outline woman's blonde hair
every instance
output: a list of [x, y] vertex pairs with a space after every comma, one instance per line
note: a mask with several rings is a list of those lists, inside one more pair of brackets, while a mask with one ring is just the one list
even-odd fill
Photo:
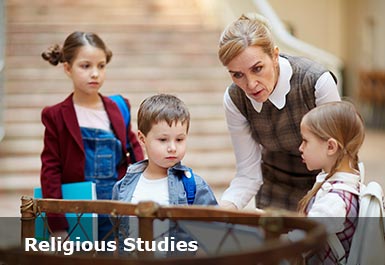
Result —
[[326, 141], [331, 138], [335, 140], [339, 146], [337, 159], [331, 170], [327, 175], [324, 182], [318, 183], [303, 197], [299, 203], [298, 208], [299, 212], [305, 213], [309, 203], [321, 187], [325, 181], [335, 174], [339, 167], [342, 160], [345, 156], [348, 156], [351, 168], [358, 171], [358, 152], [364, 140], [365, 135], [365, 131], [363, 119], [357, 111], [353, 104], [347, 101], [340, 101], [338, 102], [332, 102], [323, 104], [309, 111], [302, 119], [302, 123], [307, 127], [310, 132], [321, 139]]
[[249, 46], [260, 46], [266, 54], [273, 58], [273, 54], [275, 46], [268, 21], [261, 15], [254, 13], [244, 14], [235, 21], [228, 25], [221, 35], [219, 43], [219, 48], [218, 55], [220, 60], [224, 66], [227, 66], [232, 59], [233, 59]]

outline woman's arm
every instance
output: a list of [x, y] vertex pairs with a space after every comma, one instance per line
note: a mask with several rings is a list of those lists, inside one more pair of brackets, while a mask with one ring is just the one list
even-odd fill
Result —
[[320, 76], [315, 85], [315, 102], [316, 106], [318, 106], [324, 103], [335, 101], [341, 101], [337, 86], [330, 72], [326, 72]]
[[[236, 160], [236, 174], [229, 187], [225, 191], [222, 196], [222, 201], [232, 202], [237, 208], [244, 208], [258, 191], [263, 182], [261, 168], [261, 152], [262, 148], [251, 136], [249, 123], [246, 119], [240, 112], [232, 101], [230, 97], [227, 89], [224, 96], [224, 106], [226, 119], [233, 147]], [[222, 206], [225, 203], [221, 203]]]

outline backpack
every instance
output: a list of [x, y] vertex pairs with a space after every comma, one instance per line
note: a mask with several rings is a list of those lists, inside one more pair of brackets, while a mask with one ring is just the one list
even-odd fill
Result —
[[[194, 175], [191, 169], [189, 169], [189, 171], [183, 173], [182, 180], [186, 194], [187, 200], [189, 205], [192, 205], [195, 199], [196, 187], [196, 185]], [[117, 94], [118, 95], [112, 95], [108, 97], [112, 100], [113, 100], [118, 107], [123, 117], [127, 132], [130, 121], [130, 111], [124, 99], [121, 95]], [[128, 138], [128, 134], [127, 133], [127, 138], [126, 142], [127, 142], [126, 148], [127, 150], [130, 154], [130, 156], [132, 163], [137, 162], [129, 140]]]
[[186, 194], [187, 201], [189, 205], [192, 205], [195, 199], [196, 187], [195, 178], [191, 168], [189, 171], [184, 172], [183, 177], [182, 175], [182, 180]]
[[115, 103], [118, 107], [122, 115], [126, 128], [126, 136], [127, 134], [126, 143], [126, 149], [129, 153], [130, 155], [131, 163], [133, 163], [137, 162], [134, 151], [133, 150], [130, 143], [128, 135], [128, 127], [130, 123], [130, 111], [124, 99], [121, 95], [117, 94], [118, 95], [113, 95], [109, 96], [110, 99], [115, 102]]
[[360, 173], [361, 171], [360, 192], [354, 191], [348, 186], [341, 183], [333, 185], [333, 189], [345, 190], [359, 196], [359, 210], [357, 227], [353, 236], [352, 243], [350, 249], [349, 256], [346, 257], [345, 251], [339, 239], [335, 233], [328, 236], [328, 242], [330, 247], [337, 259], [339, 264], [358, 265], [385, 264], [385, 235], [384, 194], [381, 186], [376, 182], [371, 182], [366, 185], [363, 184], [364, 178], [362, 165], [361, 163]]

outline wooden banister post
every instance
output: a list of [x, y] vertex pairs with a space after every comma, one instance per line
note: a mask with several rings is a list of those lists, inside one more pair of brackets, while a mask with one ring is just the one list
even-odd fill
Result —
[[[139, 238], [143, 239], [141, 240], [150, 242], [152, 241], [154, 237], [154, 233], [153, 222], [156, 216], [156, 213], [159, 208], [158, 204], [152, 201], [145, 201], [143, 202], [139, 202], [138, 207], [137, 205], [136, 213], [138, 217], [139, 227]], [[154, 253], [150, 251], [146, 251], [140, 252], [138, 253], [139, 257], [153, 257]], [[143, 246], [144, 248], [144, 243]]]
[[26, 196], [22, 196], [21, 199], [20, 214], [21, 212], [21, 246], [24, 247], [25, 238], [34, 238], [35, 234], [35, 223], [36, 215], [35, 206], [35, 202], [32, 197]]

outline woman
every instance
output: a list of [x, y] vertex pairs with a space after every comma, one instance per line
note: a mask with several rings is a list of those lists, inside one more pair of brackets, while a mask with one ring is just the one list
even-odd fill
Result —
[[229, 70], [233, 83], [227, 89], [224, 96], [224, 105], [226, 118], [234, 149], [237, 167], [236, 175], [222, 197], [221, 206], [231, 208], [244, 208], [255, 194], [257, 208], [274, 207], [295, 210], [299, 201], [312, 186], [318, 171], [308, 171], [301, 158], [298, 148], [301, 143], [300, 125], [301, 119], [309, 110], [322, 103], [340, 100], [335, 79], [329, 71], [319, 64], [304, 58], [280, 54], [278, 48], [274, 43], [267, 21], [262, 17], [256, 14], [242, 16], [227, 27], [221, 35], [218, 55], [223, 65]]

